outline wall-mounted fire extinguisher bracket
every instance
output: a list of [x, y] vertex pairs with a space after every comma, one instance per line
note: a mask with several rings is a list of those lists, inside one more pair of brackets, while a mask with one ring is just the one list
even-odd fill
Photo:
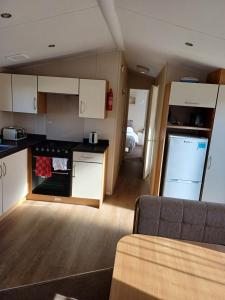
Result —
[[107, 111], [112, 111], [113, 105], [113, 93], [112, 88], [110, 88], [107, 93], [106, 108]]

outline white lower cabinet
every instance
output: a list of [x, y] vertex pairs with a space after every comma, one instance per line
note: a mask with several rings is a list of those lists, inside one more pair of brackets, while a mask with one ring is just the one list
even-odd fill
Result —
[[2, 209], [0, 210], [4, 213], [5, 212], [20, 200], [26, 196], [28, 192], [28, 183], [27, 160], [27, 149], [26, 149], [5, 157], [0, 160], [0, 166], [1, 180], [0, 185]]
[[[72, 191], [72, 197], [83, 198], [101, 200], [103, 199], [103, 189], [104, 183], [103, 185], [104, 177], [103, 158], [104, 154], [97, 154], [96, 157], [98, 159], [94, 159], [95, 155], [86, 153], [85, 152], [82, 156], [82, 152], [80, 152], [81, 156], [79, 157], [83, 157], [83, 161], [73, 161], [73, 168]], [[101, 160], [99, 160], [99, 156], [103, 156]], [[93, 157], [92, 161], [89, 160]]]

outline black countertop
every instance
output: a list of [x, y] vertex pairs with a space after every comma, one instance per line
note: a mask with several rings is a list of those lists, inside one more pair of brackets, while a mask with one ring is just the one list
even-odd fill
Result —
[[84, 139], [83, 142], [84, 143], [79, 143], [77, 146], [73, 148], [73, 151], [82, 152], [102, 153], [104, 153], [108, 147], [109, 145], [109, 141], [107, 140], [99, 140], [97, 144], [89, 144], [88, 139]]
[[17, 141], [11, 141], [2, 139], [2, 143], [0, 145], [8, 145], [13, 146], [8, 149], [3, 151], [0, 151], [0, 158], [2, 158], [15, 153], [22, 150], [30, 147], [41, 142], [42, 141], [46, 139], [46, 136], [44, 135], [33, 134], [29, 134], [26, 139], [21, 140]]
[[[41, 142], [42, 141], [46, 140], [46, 136], [44, 135], [32, 134], [28, 134], [28, 138], [18, 141], [14, 141], [2, 140], [2, 144], [0, 144], [1, 145], [8, 145], [13, 146], [8, 149], [3, 151], [0, 151], [0, 159], [7, 156], [15, 153], [24, 149], [29, 148]], [[71, 151], [83, 152], [104, 153], [108, 147], [109, 145], [109, 141], [107, 140], [99, 140], [98, 144], [94, 144], [94, 145], [88, 143], [88, 139], [83, 139], [83, 143], [71, 142], [74, 146]]]

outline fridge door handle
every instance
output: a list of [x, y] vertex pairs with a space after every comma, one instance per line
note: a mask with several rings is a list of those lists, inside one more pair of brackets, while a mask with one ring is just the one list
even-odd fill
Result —
[[208, 159], [207, 169], [209, 170], [211, 168], [212, 160], [212, 156], [210, 155]]
[[176, 179], [170, 179], [169, 182], [182, 182], [182, 180]]

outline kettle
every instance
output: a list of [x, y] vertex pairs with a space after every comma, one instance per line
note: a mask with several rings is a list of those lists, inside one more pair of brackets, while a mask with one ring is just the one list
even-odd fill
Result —
[[89, 143], [92, 144], [97, 144], [98, 142], [98, 134], [95, 132], [91, 132], [89, 135]]

